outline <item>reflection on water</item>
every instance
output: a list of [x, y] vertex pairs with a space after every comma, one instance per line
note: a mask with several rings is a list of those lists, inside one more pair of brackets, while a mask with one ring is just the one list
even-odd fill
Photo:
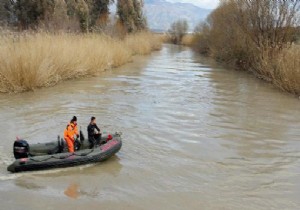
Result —
[[[213, 62], [197, 55], [185, 47], [166, 45], [162, 51], [154, 53], [148, 57], [138, 58], [136, 62], [127, 65], [119, 69], [105, 72], [98, 77], [69, 81], [55, 87], [17, 95], [0, 95], [0, 118], [4, 123], [0, 124], [0, 130], [4, 131], [0, 143], [0, 200], [4, 208], [20, 209], [24, 206], [22, 199], [36, 198], [40, 202], [25, 204], [28, 209], [59, 208], [63, 205], [65, 209], [84, 209], [88, 208], [121, 209], [200, 209], [251, 210], [262, 209], [298, 209], [300, 188], [300, 151], [299, 133], [300, 119], [299, 100], [287, 95], [243, 72], [225, 70]], [[17, 134], [33, 142], [45, 141], [56, 138], [57, 134], [62, 133], [67, 121], [72, 115], [77, 115], [79, 125], [85, 131], [91, 115], [96, 116], [102, 131], [123, 131], [123, 147], [116, 156], [102, 163], [77, 167], [11, 175], [6, 172], [6, 167], [13, 159], [11, 151], [14, 138]], [[10, 203], [12, 194], [15, 199]]]
[[79, 189], [79, 185], [75, 183], [71, 183], [68, 187], [64, 192], [65, 195], [71, 198], [76, 199], [78, 198], [80, 194]]
[[64, 192], [64, 194], [68, 197], [72, 198], [73, 199], [77, 199], [81, 196], [83, 196], [91, 198], [95, 198], [99, 196], [99, 189], [98, 191], [97, 187], [88, 191], [86, 191], [82, 189], [81, 190], [79, 184], [75, 183], [71, 183], [66, 189]]
[[31, 181], [33, 180], [23, 179], [25, 178], [20, 178], [15, 180], [15, 185], [22, 188], [32, 190], [39, 190], [44, 188], [44, 187], [33, 182]]

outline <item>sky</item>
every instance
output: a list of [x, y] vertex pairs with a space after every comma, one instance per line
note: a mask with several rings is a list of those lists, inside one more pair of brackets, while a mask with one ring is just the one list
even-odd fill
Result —
[[166, 1], [173, 2], [190, 3], [191, 3], [202, 8], [211, 9], [215, 9], [217, 6], [219, 2], [219, 0], [168, 0]]

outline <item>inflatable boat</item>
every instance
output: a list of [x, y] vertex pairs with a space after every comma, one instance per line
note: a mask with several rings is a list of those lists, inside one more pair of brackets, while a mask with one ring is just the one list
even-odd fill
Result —
[[84, 137], [82, 133], [80, 133], [80, 140], [75, 141], [75, 153], [69, 153], [67, 146], [64, 140], [58, 136], [57, 141], [48, 142], [46, 143], [28, 144], [26, 140], [16, 140], [13, 147], [15, 160], [12, 164], [7, 167], [7, 170], [14, 173], [15, 172], [41, 170], [53, 168], [59, 168], [79, 165], [98, 162], [103, 161], [107, 159], [112, 156], [120, 150], [122, 145], [121, 134], [117, 132], [113, 134], [103, 134], [100, 139], [100, 141], [91, 148], [91, 143], [86, 139]]

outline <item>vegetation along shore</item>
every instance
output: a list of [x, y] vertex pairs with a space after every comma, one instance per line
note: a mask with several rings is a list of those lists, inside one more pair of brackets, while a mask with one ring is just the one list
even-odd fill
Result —
[[142, 12], [143, 5], [138, 1], [134, 0], [128, 1], [117, 1], [117, 16], [111, 18], [108, 5], [114, 1], [88, 1], [80, 0], [76, 1], [68, 0], [42, 0], [40, 1], [2, 1], [0, 7], [0, 12], [2, 29], [0, 36], [0, 92], [7, 93], [28, 91], [43, 87], [52, 86], [62, 81], [79, 77], [95, 75], [103, 71], [131, 62], [134, 55], [144, 55], [161, 48], [161, 39], [148, 31], [146, 22]]
[[[204, 22], [199, 23], [194, 30], [193, 35], [182, 36], [182, 32], [185, 28], [183, 24], [175, 30], [170, 29], [172, 37], [180, 37], [172, 39], [182, 44], [189, 45], [202, 54], [209, 56], [224, 64], [228, 65], [237, 69], [249, 71], [258, 77], [272, 83], [281, 89], [296, 95], [300, 95], [300, 47], [299, 43], [300, 37], [300, 1], [284, 0], [273, 1], [257, 0], [252, 1], [236, 0], [223, 0], [220, 4], [207, 18]], [[176, 24], [180, 26], [180, 21]]]
[[120, 66], [131, 61], [133, 55], [143, 55], [148, 54], [153, 50], [157, 50], [161, 47], [159, 39], [150, 33], [144, 32], [128, 35], [124, 39], [113, 38], [109, 36], [96, 34], [61, 34], [57, 35], [41, 33], [18, 35], [17, 37], [13, 36], [0, 37], [0, 92], [21, 92], [54, 85], [61, 81], [86, 76], [95, 75], [105, 70]]
[[213, 11], [207, 19], [198, 29], [198, 34], [196, 37], [195, 46], [201, 53], [209, 55], [218, 60], [227, 64], [233, 65], [238, 69], [251, 71], [258, 77], [271, 82], [282, 90], [298, 95], [300, 95], [300, 47], [297, 43], [300, 34], [299, 27], [299, 21], [300, 1], [271, 1], [257, 0], [253, 1], [233, 0], [227, 0], [222, 2], [218, 8]]

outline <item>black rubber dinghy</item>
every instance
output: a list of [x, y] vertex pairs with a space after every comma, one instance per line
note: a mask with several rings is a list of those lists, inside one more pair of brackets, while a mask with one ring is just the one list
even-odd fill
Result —
[[22, 140], [17, 140], [14, 145], [14, 153], [16, 160], [12, 164], [7, 167], [7, 170], [14, 173], [15, 172], [27, 171], [42, 170], [46, 169], [67, 167], [99, 162], [103, 161], [111, 157], [121, 149], [122, 145], [121, 134], [116, 133], [114, 134], [104, 135], [101, 139], [103, 143], [100, 145], [93, 148], [89, 149], [89, 145], [88, 141], [81, 139], [81, 144], [79, 141], [80, 146], [77, 145], [77, 150], [79, 150], [72, 153], [67, 152], [67, 147], [63, 140], [58, 138], [58, 141], [39, 144], [28, 145], [26, 141]]

